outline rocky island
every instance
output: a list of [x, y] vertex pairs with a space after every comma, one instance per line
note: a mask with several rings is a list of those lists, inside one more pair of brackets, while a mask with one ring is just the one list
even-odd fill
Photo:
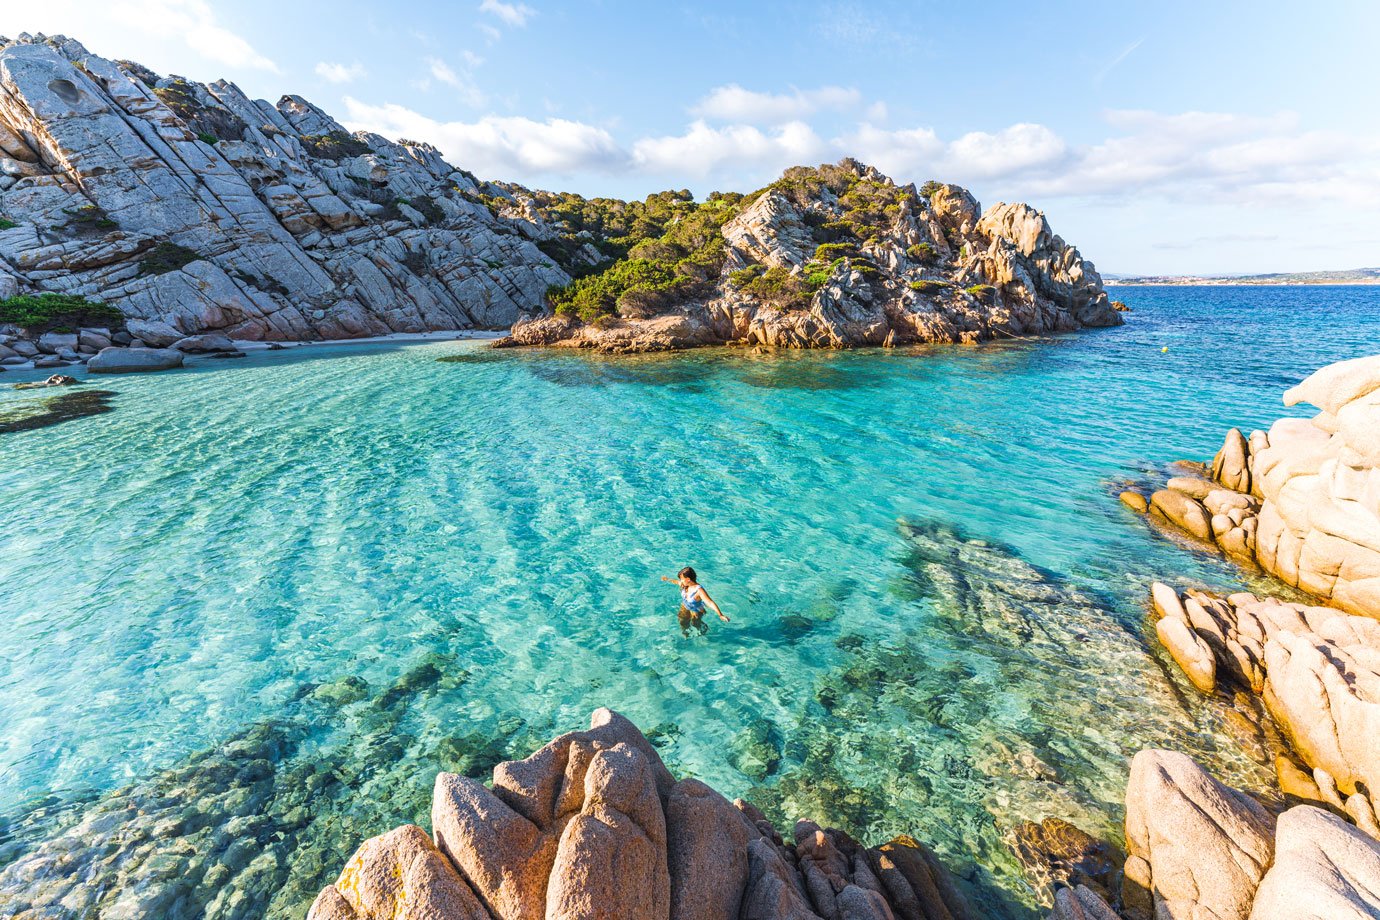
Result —
[[285, 96], [275, 105], [250, 99], [231, 82], [201, 84], [93, 55], [71, 38], [23, 35], [0, 43], [0, 359], [16, 366], [58, 367], [85, 362], [104, 348], [164, 350], [111, 353], [100, 363], [125, 370], [175, 366], [184, 342], [209, 334], [240, 341], [315, 340], [434, 330], [515, 328], [504, 344], [565, 344], [618, 352], [732, 343], [811, 347], [978, 341], [1121, 323], [1094, 269], [1027, 204], [1000, 204], [983, 213], [971, 193], [954, 185], [901, 186], [858, 162], [789, 170], [777, 183], [749, 195], [717, 194], [698, 204], [687, 192], [665, 192], [634, 203], [536, 191], [509, 183], [485, 182], [447, 163], [425, 142], [352, 132], [300, 96]]

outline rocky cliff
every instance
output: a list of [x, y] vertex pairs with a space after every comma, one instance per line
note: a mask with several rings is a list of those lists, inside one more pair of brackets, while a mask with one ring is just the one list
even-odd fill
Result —
[[[836, 165], [790, 169], [778, 182], [748, 196], [718, 196], [667, 221], [664, 234], [635, 241], [625, 258], [553, 296], [554, 312], [521, 321], [504, 345], [573, 345], [608, 351], [647, 351], [729, 343], [790, 347], [891, 346], [925, 342], [965, 343], [1122, 323], [1092, 264], [1052, 231], [1043, 214], [1024, 204], [998, 204], [984, 212], [969, 192], [952, 184], [898, 185], [871, 167], [847, 159]], [[562, 215], [548, 213], [519, 194], [513, 196], [536, 221]], [[570, 242], [608, 243], [587, 231]], [[571, 252], [588, 261], [588, 249]]]
[[131, 318], [159, 323], [185, 335], [217, 329], [240, 339], [304, 339], [471, 327], [505, 328], [523, 312], [539, 309], [547, 287], [570, 279], [522, 233], [522, 222], [497, 216], [481, 201], [476, 178], [449, 165], [427, 144], [350, 132], [300, 96], [285, 96], [275, 105], [247, 98], [233, 83], [199, 84], [91, 55], [80, 43], [61, 37], [0, 38], [0, 300], [32, 290], [59, 292], [107, 302]]
[[[1380, 618], [1380, 355], [1341, 362], [1322, 368], [1284, 394], [1285, 405], [1312, 404], [1322, 410], [1311, 419], [1285, 418], [1247, 437], [1233, 428], [1204, 476], [1178, 476], [1148, 498], [1149, 513], [1249, 564], [1255, 564], [1285, 582], [1349, 612]], [[1128, 495], [1129, 501], [1141, 506], [1145, 498]]]
[[[753, 195], [717, 194], [697, 206], [688, 192], [653, 195], [646, 204], [535, 192], [515, 185], [485, 182], [448, 164], [426, 143], [351, 132], [300, 96], [284, 96], [275, 105], [247, 98], [232, 82], [204, 85], [98, 57], [67, 37], [0, 38], [0, 299], [41, 292], [84, 297], [161, 330], [164, 338], [218, 331], [238, 339], [306, 339], [518, 324], [508, 344], [576, 344], [617, 352], [730, 342], [809, 347], [974, 341], [1120, 323], [1095, 270], [1028, 205], [1000, 204], [983, 214], [970, 193], [953, 185], [902, 186], [853, 160], [814, 169], [797, 168]], [[574, 210], [601, 212], [592, 225], [569, 219]], [[616, 217], [637, 212], [640, 219], [622, 227]]]

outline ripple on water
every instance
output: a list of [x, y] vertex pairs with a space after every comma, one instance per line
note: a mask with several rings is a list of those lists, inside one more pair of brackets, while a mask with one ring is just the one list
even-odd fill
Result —
[[[421, 817], [436, 769], [482, 774], [612, 703], [649, 731], [672, 767], [789, 818], [807, 814], [869, 840], [904, 831], [934, 839], [993, 917], [1034, 916], [1032, 893], [1001, 837], [1017, 821], [1054, 815], [1115, 838], [1128, 755], [1143, 744], [1185, 749], [1247, 789], [1264, 785], [1267, 765], [1214, 702], [1191, 692], [1148, 641], [1143, 603], [1149, 580], [1168, 575], [1230, 588], [1241, 576], [1224, 563], [1162, 537], [1120, 506], [1109, 484], [1181, 456], [1209, 457], [1228, 425], [1259, 426], [1280, 415], [1279, 389], [1318, 365], [1372, 351], [1380, 320], [1372, 290], [1132, 290], [1121, 294], [1136, 310], [1123, 329], [995, 348], [755, 356], [729, 350], [624, 359], [551, 352], [499, 353], [452, 343], [400, 348], [339, 347], [256, 354], [230, 365], [109, 381], [120, 410], [4, 435], [0, 468], [0, 611], [8, 629], [0, 692], [0, 906], [61, 894], [76, 903], [124, 898], [148, 915], [297, 917], [361, 838]], [[676, 595], [656, 578], [691, 563], [735, 621], [687, 641], [675, 629]], [[181, 852], [173, 868], [138, 841], [156, 826], [162, 854]]]

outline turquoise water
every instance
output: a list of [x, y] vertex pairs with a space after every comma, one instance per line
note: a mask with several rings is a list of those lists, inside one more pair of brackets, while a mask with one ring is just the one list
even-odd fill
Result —
[[[1268, 784], [1263, 751], [1235, 732], [1219, 704], [1194, 695], [1147, 640], [1142, 600], [1157, 576], [1234, 587], [1241, 574], [1154, 532], [1115, 500], [1119, 482], [1161, 475], [1168, 460], [1210, 457], [1228, 426], [1259, 427], [1283, 413], [1280, 392], [1319, 365], [1372, 352], [1380, 335], [1377, 288], [1123, 288], [1113, 293], [1134, 308], [1123, 328], [989, 347], [752, 356], [728, 350], [633, 358], [488, 350], [474, 343], [299, 348], [157, 375], [100, 379], [112, 411], [0, 436], [0, 797], [0, 912], [57, 903], [110, 916], [299, 916], [360, 840], [404, 820], [424, 820], [432, 776], [441, 768], [480, 774], [611, 705], [649, 730], [673, 769], [759, 803], [780, 821], [808, 815], [874, 842], [903, 831], [933, 841], [992, 916], [1029, 916], [1036, 901], [1002, 839], [1018, 821], [1054, 815], [1115, 838], [1128, 756], [1146, 744], [1183, 748], [1250, 789]], [[688, 641], [675, 629], [676, 592], [657, 579], [691, 563], [734, 621]], [[0, 390], [0, 411], [47, 396]]]

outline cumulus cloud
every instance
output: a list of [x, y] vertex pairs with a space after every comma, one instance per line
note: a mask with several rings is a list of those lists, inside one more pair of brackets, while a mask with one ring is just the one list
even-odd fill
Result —
[[440, 122], [405, 107], [393, 104], [374, 106], [346, 96], [347, 127], [353, 130], [366, 130], [393, 137], [407, 136], [434, 143], [450, 162], [489, 177], [508, 177], [538, 174], [571, 175], [581, 173], [607, 174], [627, 167], [629, 156], [606, 130], [582, 123], [554, 118], [541, 122], [522, 117], [487, 116], [475, 122]]
[[769, 131], [763, 131], [754, 126], [740, 124], [716, 128], [697, 120], [682, 135], [642, 138], [632, 146], [632, 163], [636, 168], [649, 173], [684, 175], [703, 178], [724, 172], [726, 166], [741, 174], [757, 175], [764, 171], [775, 172], [787, 165], [814, 161], [827, 153], [827, 147], [810, 126], [800, 121], [789, 122]]
[[344, 84], [365, 76], [366, 72], [363, 66], [357, 62], [348, 66], [343, 64], [322, 61], [318, 63], [314, 70], [315, 74], [329, 82], [339, 84]]
[[[458, 72], [442, 59], [432, 57], [425, 60], [428, 77], [414, 82], [415, 86], [424, 91], [431, 89], [433, 80], [454, 90], [454, 95], [467, 105], [477, 108], [485, 104], [488, 98], [475, 84], [472, 75], [468, 69], [462, 72]], [[467, 62], [473, 57], [466, 53]]]
[[735, 83], [715, 88], [691, 109], [691, 113], [706, 119], [749, 124], [778, 124], [798, 120], [824, 110], [844, 110], [858, 107], [863, 99], [857, 89], [829, 86], [804, 91], [797, 89], [783, 95], [751, 91]]
[[523, 3], [506, 3], [499, 0], [483, 0], [479, 8], [480, 11], [494, 16], [509, 26], [518, 27], [523, 27], [531, 17], [535, 15], [536, 11]]

